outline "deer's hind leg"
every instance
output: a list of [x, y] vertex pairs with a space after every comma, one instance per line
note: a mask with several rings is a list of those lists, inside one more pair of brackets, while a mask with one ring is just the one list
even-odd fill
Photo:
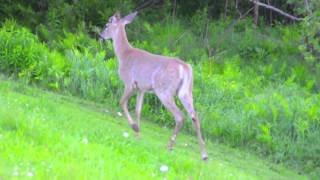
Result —
[[172, 137], [170, 139], [168, 145], [168, 149], [171, 151], [176, 140], [176, 138], [182, 126], [184, 121], [183, 114], [179, 108], [177, 106], [174, 99], [173, 95], [164, 94], [158, 93], [156, 93], [162, 103], [172, 114], [174, 116], [176, 125], [175, 126]]
[[184, 95], [179, 95], [179, 98], [181, 101], [186, 110], [191, 117], [192, 121], [194, 125], [195, 129], [198, 139], [199, 143], [201, 147], [202, 154], [202, 158], [203, 160], [207, 160], [208, 159], [208, 155], [206, 151], [205, 144], [205, 143], [202, 137], [200, 123], [199, 119], [196, 114], [193, 104], [193, 100], [191, 92], [190, 94]]
[[138, 127], [141, 128], [140, 125], [141, 114], [142, 104], [143, 106], [144, 93], [143, 91], [139, 91], [137, 95], [136, 109], [136, 113], [137, 119]]

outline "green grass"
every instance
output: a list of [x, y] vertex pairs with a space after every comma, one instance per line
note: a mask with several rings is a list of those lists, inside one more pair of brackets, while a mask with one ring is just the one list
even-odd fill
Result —
[[[19, 83], [0, 79], [0, 179], [13, 179], [28, 178], [28, 174], [37, 179], [150, 179], [263, 179], [307, 179], [293, 171], [259, 158], [247, 152], [225, 146], [217, 143], [207, 142], [208, 153], [210, 158], [208, 162], [202, 162], [200, 155], [200, 149], [194, 136], [182, 132], [178, 137], [176, 146], [172, 152], [167, 151], [166, 146], [173, 129], [160, 127], [143, 119], [141, 138], [137, 139], [133, 134], [124, 117], [119, 117], [113, 109], [81, 100], [48, 92], [38, 89], [24, 86]], [[166, 173], [160, 172], [161, 165], [167, 165], [170, 170]], [[123, 136], [124, 132], [130, 133], [128, 139]]]

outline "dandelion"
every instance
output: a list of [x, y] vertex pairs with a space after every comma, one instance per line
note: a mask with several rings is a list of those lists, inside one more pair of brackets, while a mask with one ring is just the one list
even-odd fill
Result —
[[168, 166], [164, 165], [163, 164], [160, 168], [160, 171], [164, 173], [165, 173], [169, 170]]
[[49, 165], [46, 170], [47, 172], [51, 171], [52, 167], [52, 165]]
[[99, 162], [99, 164], [104, 164], [104, 160], [102, 159], [100, 159]]
[[127, 132], [123, 132], [123, 136], [126, 138], [129, 137], [129, 133]]
[[121, 117], [122, 115], [122, 113], [121, 112], [117, 112], [117, 115]]
[[13, 173], [13, 176], [19, 176], [19, 173], [16, 169]]
[[85, 144], [88, 144], [88, 139], [87, 138], [83, 138], [82, 142]]
[[28, 172], [27, 175], [29, 177], [33, 177], [35, 175], [31, 172]]

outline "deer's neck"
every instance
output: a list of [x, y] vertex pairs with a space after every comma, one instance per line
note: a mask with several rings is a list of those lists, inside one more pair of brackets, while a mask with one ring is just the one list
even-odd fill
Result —
[[124, 60], [128, 51], [128, 50], [132, 48], [128, 41], [125, 30], [125, 27], [123, 26], [121, 27], [119, 27], [113, 40], [113, 44], [115, 52], [116, 55], [119, 61], [120, 61]]

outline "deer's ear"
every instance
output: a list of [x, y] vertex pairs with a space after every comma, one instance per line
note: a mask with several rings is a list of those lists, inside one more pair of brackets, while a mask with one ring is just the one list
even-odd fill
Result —
[[121, 19], [124, 24], [128, 24], [131, 23], [136, 16], [137, 15], [137, 11], [136, 11], [132, 13], [131, 13], [123, 18]]
[[118, 22], [121, 18], [121, 17], [119, 12], [115, 13], [112, 17], [110, 17], [109, 21], [110, 23], [114, 23]]

